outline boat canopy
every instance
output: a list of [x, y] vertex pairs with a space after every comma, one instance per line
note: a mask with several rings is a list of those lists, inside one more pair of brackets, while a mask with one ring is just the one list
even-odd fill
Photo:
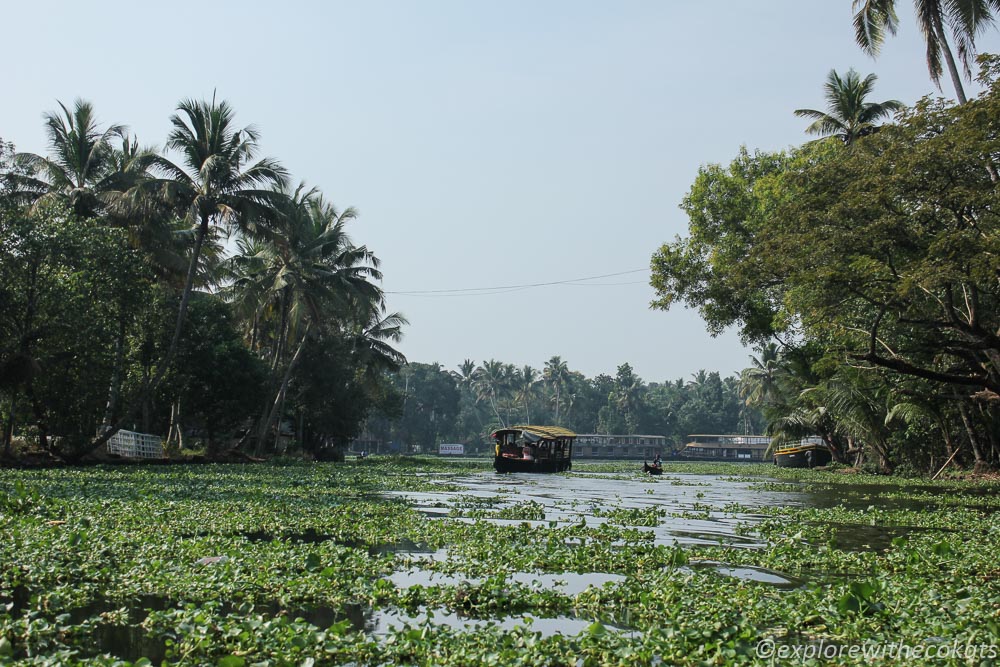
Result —
[[490, 435], [495, 439], [499, 439], [507, 434], [515, 434], [519, 433], [530, 439], [554, 440], [561, 439], [571, 439], [577, 437], [577, 434], [562, 427], [550, 426], [529, 426], [513, 426], [497, 430]]

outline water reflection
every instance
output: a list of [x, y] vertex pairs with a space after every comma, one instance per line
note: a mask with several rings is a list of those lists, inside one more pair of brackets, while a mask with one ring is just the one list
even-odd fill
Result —
[[[496, 475], [491, 472], [451, 478], [449, 482], [465, 487], [460, 491], [427, 493], [401, 492], [392, 495], [405, 498], [420, 511], [439, 517], [447, 516], [466, 521], [488, 521], [500, 524], [561, 525], [581, 525], [596, 526], [614, 520], [606, 516], [595, 516], [597, 510], [612, 506], [628, 510], [664, 511], [657, 526], [634, 526], [637, 530], [648, 531], [656, 544], [723, 545], [744, 548], [760, 548], [766, 545], [761, 540], [738, 533], [737, 526], [760, 522], [759, 509], [776, 505], [808, 505], [810, 496], [805, 491], [768, 491], [752, 487], [763, 478], [733, 479], [726, 476], [677, 473], [656, 478], [593, 473], [562, 475]], [[544, 518], [529, 521], [507, 518], [484, 518], [468, 511], [468, 507], [502, 509], [526, 505], [536, 502], [544, 511]]]

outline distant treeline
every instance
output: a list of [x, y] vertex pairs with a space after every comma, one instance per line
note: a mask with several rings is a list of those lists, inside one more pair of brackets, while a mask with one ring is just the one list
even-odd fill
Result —
[[538, 369], [491, 360], [478, 364], [470, 359], [451, 371], [437, 364], [409, 363], [393, 379], [393, 388], [400, 401], [392, 417], [377, 417], [369, 420], [369, 435], [383, 442], [394, 442], [409, 449], [431, 450], [444, 441], [479, 446], [489, 443], [488, 434], [498, 426], [516, 424], [549, 424], [563, 426], [579, 433], [663, 435], [679, 446], [690, 433], [758, 433], [764, 423], [758, 411], [748, 408], [740, 398], [737, 377], [721, 378], [719, 373], [701, 370], [688, 379], [645, 383], [626, 362], [619, 366], [614, 376], [603, 374], [590, 378], [570, 369], [565, 361], [556, 355]]

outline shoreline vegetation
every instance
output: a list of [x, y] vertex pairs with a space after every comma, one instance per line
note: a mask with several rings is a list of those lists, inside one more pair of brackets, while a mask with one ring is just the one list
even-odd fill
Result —
[[[494, 360], [466, 360], [455, 369], [407, 360], [393, 346], [402, 338], [407, 319], [387, 307], [378, 255], [347, 235], [357, 210], [336, 208], [318, 189], [297, 185], [274, 158], [260, 157], [260, 135], [252, 126], [240, 127], [226, 101], [181, 101], [163, 149], [143, 148], [122, 124], [102, 126], [85, 100], [45, 115], [50, 144], [47, 156], [23, 153], [0, 140], [0, 299], [6, 315], [0, 334], [0, 457], [11, 458], [15, 438], [72, 463], [88, 458], [121, 428], [162, 437], [169, 451], [203, 450], [206, 456], [269, 458], [291, 444], [318, 459], [338, 459], [353, 440], [387, 443], [397, 453], [428, 452], [442, 442], [464, 442], [469, 450], [488, 448], [490, 431], [514, 423], [553, 423], [577, 432], [663, 435], [677, 449], [691, 433], [768, 433], [778, 445], [819, 436], [841, 464], [869, 471], [932, 474], [947, 464], [988, 474], [1000, 465], [1000, 326], [994, 138], [1000, 113], [1000, 57], [979, 57], [982, 93], [960, 105], [929, 97], [908, 108], [894, 104], [893, 121], [870, 122], [850, 132], [772, 153], [742, 149], [731, 164], [703, 166], [682, 205], [689, 218], [688, 234], [656, 250], [651, 265], [656, 309], [682, 304], [700, 309], [711, 334], [734, 328], [757, 353], [738, 377], [702, 370], [685, 379], [646, 382], [628, 362], [590, 379], [554, 355], [539, 369]], [[831, 101], [839, 92], [863, 106], [875, 79], [852, 73], [827, 81]]]
[[[0, 470], [21, 470], [72, 469], [132, 467], [150, 467], [200, 465], [259, 465], [263, 466], [318, 465], [322, 463], [301, 454], [284, 454], [265, 459], [251, 456], [237, 450], [232, 450], [209, 457], [202, 453], [186, 453], [152, 459], [114, 455], [93, 456], [77, 461], [68, 461], [57, 458], [46, 452], [28, 452], [20, 456], [0, 457]], [[961, 481], [991, 483], [1000, 481], [1000, 472], [958, 468], [948, 465], [933, 477], [929, 474], [891, 475], [835, 463], [811, 468], [819, 473], [840, 475], [870, 481], [874, 479], [886, 479], [889, 484], [904, 484], [925, 481]], [[765, 462], [673, 461], [667, 459], [660, 465], [667, 474], [722, 474], [742, 470], [748, 475], [795, 476], [798, 469], [781, 468]], [[390, 463], [424, 462], [433, 467], [450, 466], [492, 469], [493, 457], [487, 454], [472, 454], [453, 456], [393, 454], [385, 455], [367, 454], [365, 458]], [[638, 458], [576, 461], [573, 465], [592, 473], [615, 473], [646, 462]], [[357, 455], [347, 453], [341, 464], [357, 460]]]
[[319, 190], [294, 182], [279, 161], [262, 155], [259, 131], [239, 126], [228, 102], [181, 100], [162, 149], [145, 148], [122, 124], [102, 125], [86, 100], [44, 115], [50, 148], [46, 156], [21, 152], [0, 140], [0, 298], [5, 314], [0, 336], [0, 458], [12, 458], [15, 439], [70, 463], [92, 458], [122, 428], [162, 439], [170, 452], [201, 450], [208, 459], [268, 458], [295, 448], [319, 460], [337, 460], [354, 441], [380, 443], [393, 453], [430, 452], [443, 442], [465, 443], [468, 452], [490, 447], [488, 433], [512, 423], [552, 423], [583, 433], [662, 435], [676, 449], [693, 433], [768, 433], [777, 446], [820, 437], [838, 463], [871, 472], [930, 475], [949, 465], [986, 474], [1000, 467], [1000, 294], [995, 139], [1000, 130], [1000, 57], [982, 54], [979, 58], [981, 94], [958, 105], [928, 96], [911, 107], [866, 101], [876, 77], [832, 72], [826, 84], [830, 112], [802, 109], [825, 138], [777, 152], [741, 150], [731, 164], [702, 166], [682, 206], [689, 219], [688, 235], [665, 244], [652, 256], [653, 307], [667, 309], [679, 303], [700, 309], [710, 334], [734, 328], [757, 353], [739, 376], [701, 370], [686, 379], [645, 382], [628, 362], [590, 379], [554, 355], [539, 369], [494, 360], [466, 360], [455, 369], [407, 360], [396, 348], [408, 321], [386, 304], [379, 256], [348, 236], [357, 210], [336, 208]]
[[[372, 457], [340, 464], [291, 462], [155, 467], [99, 467], [0, 471], [0, 528], [9, 538], [0, 543], [0, 662], [19, 665], [252, 665], [350, 664], [530, 665], [771, 664], [758, 653], [762, 641], [783, 646], [921, 644], [996, 645], [1000, 640], [995, 554], [1000, 545], [998, 482], [906, 480], [889, 476], [775, 468], [763, 464], [666, 463], [663, 477], [648, 478], [634, 462], [580, 462], [572, 472], [555, 475], [495, 475], [483, 459]], [[845, 656], [837, 664], [867, 664], [864, 658]], [[968, 664], [956, 658], [939, 664]]]

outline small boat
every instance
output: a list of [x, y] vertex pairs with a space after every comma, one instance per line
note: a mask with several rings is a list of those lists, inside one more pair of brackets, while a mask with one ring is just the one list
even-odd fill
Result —
[[661, 475], [663, 471], [662, 467], [655, 466], [651, 466], [644, 462], [643, 471], [648, 474], [653, 475]]
[[494, 467], [497, 473], [551, 473], [567, 471], [571, 468], [573, 442], [577, 434], [563, 428], [552, 426], [511, 426], [494, 431], [490, 436], [496, 441]]
[[788, 468], [811, 468], [829, 464], [832, 459], [832, 453], [826, 445], [815, 443], [806, 443], [787, 447], [776, 450], [773, 458], [776, 466]]

